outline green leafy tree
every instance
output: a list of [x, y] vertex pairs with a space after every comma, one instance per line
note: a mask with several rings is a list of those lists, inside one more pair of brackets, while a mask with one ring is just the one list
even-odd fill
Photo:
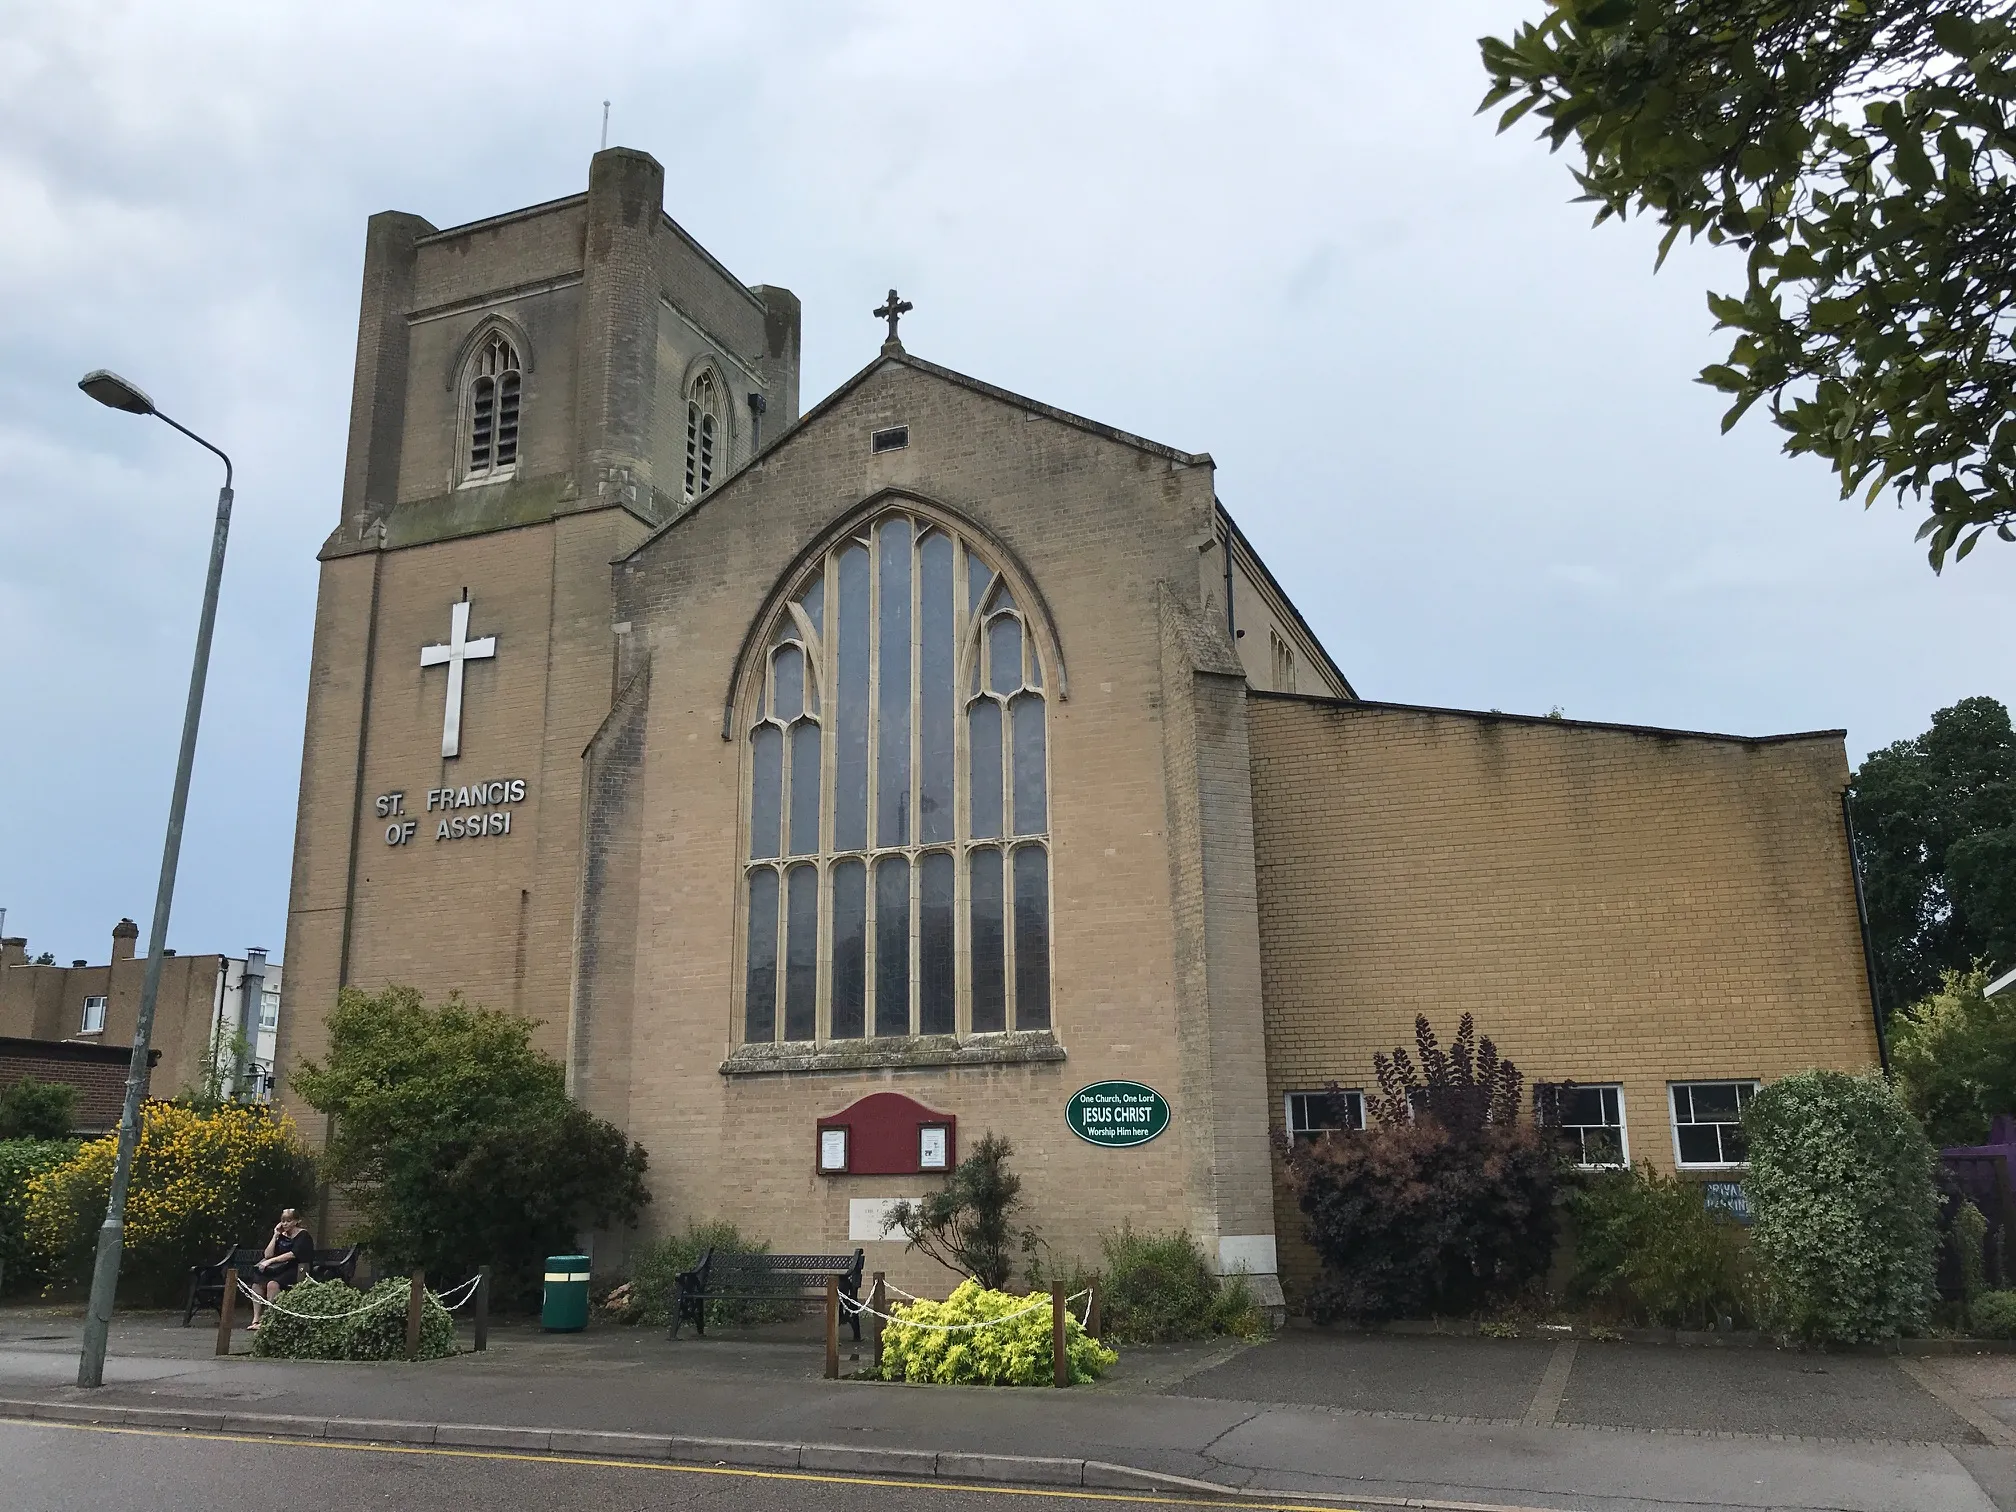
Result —
[[1021, 1179], [1007, 1167], [1012, 1150], [1009, 1140], [989, 1132], [978, 1141], [970, 1155], [952, 1172], [944, 1188], [917, 1201], [896, 1203], [885, 1218], [886, 1231], [901, 1233], [910, 1244], [944, 1266], [994, 1292], [1006, 1286], [1013, 1264], [1013, 1216], [1021, 1204]]
[[1704, 369], [1701, 380], [1733, 396], [1724, 430], [1762, 400], [1786, 437], [1785, 451], [1827, 459], [1846, 497], [1864, 489], [1869, 503], [1890, 488], [1928, 507], [1919, 534], [1935, 569], [1969, 554], [1986, 529], [2016, 541], [2016, 366], [2010, 317], [2016, 298], [2016, 111], [2016, 0], [1549, 0], [1546, 17], [1480, 43], [1502, 131], [1531, 112], [1556, 150], [1572, 142], [1582, 151], [1575, 177], [1601, 221], [1639, 211], [1665, 226], [1660, 261], [1681, 233], [1745, 251], [1748, 281], [1739, 293], [1709, 295], [1717, 326], [1735, 332], [1727, 360]]
[[1900, 1095], [1924, 1125], [1932, 1142], [1943, 1147], [1978, 1144], [1986, 1138], [1994, 1115], [2016, 1113], [2016, 993], [1985, 997], [1986, 971], [1946, 972], [1937, 991], [1894, 1016], [1891, 1027], [1891, 1062]]
[[25, 1077], [0, 1093], [0, 1140], [64, 1140], [71, 1136], [75, 1125], [76, 1089], [68, 1084], [42, 1082], [32, 1077]]
[[1920, 1331], [1929, 1323], [1934, 1294], [1939, 1202], [1932, 1175], [1937, 1156], [1920, 1125], [1882, 1076], [1813, 1069], [1783, 1078], [1759, 1091], [1743, 1112], [1751, 1165], [1743, 1186], [1754, 1216], [1750, 1243], [1764, 1276], [1770, 1320], [1782, 1333], [1814, 1342], [1873, 1342]]
[[1977, 960], [2001, 970], [2016, 965], [2016, 739], [2007, 708], [1994, 698], [1976, 697], [1936, 712], [1928, 733], [1869, 754], [1854, 775], [1851, 793], [1871, 931], [1883, 995], [1889, 1010], [1934, 993], [1946, 972], [1969, 970]]
[[362, 1218], [355, 1237], [395, 1269], [419, 1267], [444, 1281], [458, 1280], [486, 1262], [496, 1269], [500, 1294], [529, 1294], [545, 1255], [573, 1249], [582, 1230], [633, 1225], [648, 1198], [645, 1151], [567, 1096], [561, 1064], [531, 1045], [533, 1022], [468, 1004], [457, 996], [430, 1008], [416, 990], [394, 985], [375, 995], [345, 988], [329, 1021], [329, 1054], [295, 1069], [293, 1085], [304, 1101], [333, 1119], [324, 1172], [347, 1188]]

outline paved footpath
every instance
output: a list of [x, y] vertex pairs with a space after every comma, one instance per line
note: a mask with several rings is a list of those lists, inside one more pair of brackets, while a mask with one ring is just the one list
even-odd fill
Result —
[[[1114, 1466], [1177, 1476], [1251, 1494], [1335, 1498], [1348, 1505], [1449, 1503], [1584, 1512], [1675, 1512], [1681, 1508], [1837, 1508], [1849, 1512], [2016, 1512], [2016, 1382], [2003, 1361], [1930, 1361], [1583, 1343], [1406, 1338], [1291, 1332], [1267, 1344], [1124, 1351], [1122, 1367], [1098, 1386], [1067, 1391], [915, 1387], [818, 1379], [818, 1346], [805, 1336], [667, 1341], [657, 1333], [603, 1327], [576, 1338], [499, 1329], [488, 1353], [416, 1365], [311, 1364], [210, 1356], [213, 1330], [142, 1315], [116, 1327], [105, 1389], [75, 1388], [76, 1320], [51, 1309], [0, 1311], [0, 1416], [119, 1409], [215, 1431], [469, 1443], [468, 1425], [513, 1428], [516, 1446], [662, 1458], [712, 1455], [672, 1438], [739, 1441], [723, 1458], [815, 1468], [843, 1449], [915, 1475], [1118, 1486]], [[588, 1432], [644, 1435], [638, 1440], [590, 1441]], [[1023, 1470], [988, 1457], [1023, 1456]]]

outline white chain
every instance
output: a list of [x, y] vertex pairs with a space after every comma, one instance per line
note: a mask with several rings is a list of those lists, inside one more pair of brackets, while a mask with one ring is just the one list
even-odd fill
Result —
[[[371, 1312], [402, 1299], [397, 1293], [389, 1293], [386, 1297], [347, 1312], [331, 1314], [314, 1314], [302, 1313], [283, 1306], [276, 1300], [263, 1297], [241, 1278], [237, 1281], [240, 1290], [263, 1306], [286, 1316], [312, 1322], [338, 1321]], [[469, 1301], [481, 1279], [480, 1275], [461, 1286], [451, 1289], [451, 1293], [460, 1293], [458, 1300], [451, 1304], [446, 1301], [447, 1293], [427, 1292], [428, 1301], [445, 1313], [451, 1313]]]
[[[997, 1318], [957, 1324], [940, 1324], [892, 1316], [843, 1295], [838, 1300], [852, 1314], [868, 1314], [900, 1327], [942, 1332], [968, 1331], [998, 1326], [1035, 1312], [1051, 1304], [1051, 1298], [1042, 1298], [1015, 1312]], [[1067, 1306], [1081, 1297], [1087, 1299], [1087, 1314], [1089, 1318], [1091, 1292], [1088, 1288], [1065, 1299]], [[884, 1282], [885, 1290], [897, 1291], [901, 1289]], [[906, 1293], [913, 1302], [929, 1301]]]

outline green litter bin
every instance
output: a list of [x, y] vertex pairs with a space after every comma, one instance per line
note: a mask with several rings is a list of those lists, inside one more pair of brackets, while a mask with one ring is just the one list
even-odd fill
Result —
[[544, 1279], [542, 1325], [546, 1331], [581, 1331], [587, 1326], [589, 1305], [590, 1258], [585, 1255], [562, 1255], [547, 1257]]

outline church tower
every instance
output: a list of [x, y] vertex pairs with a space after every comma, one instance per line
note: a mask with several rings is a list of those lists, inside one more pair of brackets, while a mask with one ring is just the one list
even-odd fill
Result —
[[445, 230], [407, 213], [380, 213], [369, 224], [341, 518], [323, 545], [288, 927], [283, 1067], [324, 1050], [326, 1016], [340, 987], [410, 983], [435, 998], [450, 991], [539, 1020], [538, 1043], [557, 1056], [565, 1052], [581, 841], [581, 755], [608, 714], [618, 643], [629, 627], [612, 619], [611, 563], [691, 506], [798, 417], [800, 306], [788, 289], [743, 285], [663, 211], [663, 167], [646, 153], [615, 147], [593, 157], [587, 192]]

